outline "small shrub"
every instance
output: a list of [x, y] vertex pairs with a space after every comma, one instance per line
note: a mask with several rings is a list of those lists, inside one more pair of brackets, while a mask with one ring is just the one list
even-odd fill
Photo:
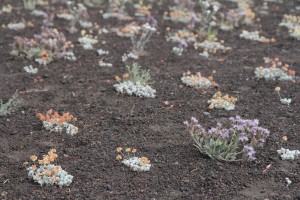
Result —
[[21, 102], [21, 101], [18, 96], [18, 93], [17, 92], [5, 103], [4, 104], [2, 100], [0, 100], [0, 116], [5, 116], [9, 114], [15, 109], [20, 106]]
[[52, 164], [58, 156], [56, 153], [56, 149], [51, 149], [48, 153], [47, 155], [44, 155], [42, 160], [37, 160], [38, 158], [34, 155], [30, 156], [30, 160], [31, 160], [33, 164], [29, 167], [27, 168], [28, 174], [28, 178], [32, 179], [33, 180], [42, 186], [44, 185], [48, 186], [49, 185], [53, 185], [55, 184], [61, 186], [59, 187], [68, 186], [72, 183], [73, 177], [73, 176], [68, 174], [66, 171], [61, 168], [61, 166]]
[[288, 68], [291, 67], [287, 64], [283, 64], [279, 59], [279, 58], [270, 59], [268, 58], [264, 58], [265, 62], [265, 67], [260, 66], [255, 69], [255, 74], [257, 78], [264, 78], [267, 80], [278, 80], [276, 79], [283, 81], [294, 81], [295, 79], [295, 70], [292, 70]]
[[130, 95], [135, 94], [136, 96], [150, 98], [155, 98], [155, 96], [156, 90], [152, 89], [148, 84], [148, 83], [150, 79], [150, 75], [149, 70], [142, 70], [140, 65], [136, 64], [138, 63], [134, 63], [130, 66], [126, 66], [126, 68], [128, 72], [123, 75], [123, 81], [120, 77], [116, 76], [115, 79], [120, 82], [119, 84], [115, 84], [114, 87], [117, 91], [121, 93], [125, 93]]
[[223, 96], [222, 97], [222, 93], [218, 91], [218, 92], [214, 94], [212, 98], [209, 101], [208, 99], [209, 108], [212, 109], [216, 108], [217, 109], [224, 109], [230, 111], [235, 109], [235, 104], [237, 100], [237, 98], [231, 97], [230, 98], [227, 94]]
[[43, 125], [46, 130], [50, 130], [50, 132], [54, 131], [55, 132], [62, 132], [63, 129], [66, 129], [66, 133], [72, 136], [78, 133], [78, 128], [70, 123], [72, 121], [77, 121], [77, 118], [72, 115], [68, 114], [70, 113], [65, 113], [61, 116], [56, 112], [51, 109], [49, 110], [48, 110], [45, 116], [40, 113], [37, 114], [37, 115], [41, 121], [42, 120]]
[[122, 160], [122, 163], [134, 171], [143, 172], [149, 171], [151, 166], [150, 161], [147, 157], [137, 157], [136, 154], [137, 150], [134, 148], [127, 148], [125, 149], [125, 153], [123, 153], [123, 148], [121, 147], [119, 147], [115, 150], [119, 153], [116, 157], [117, 160]]
[[212, 128], [207, 131], [201, 126], [196, 118], [192, 117], [190, 122], [186, 121], [183, 123], [186, 125], [187, 129], [195, 143], [195, 145], [201, 153], [208, 155], [210, 158], [219, 160], [228, 161], [250, 161], [255, 160], [255, 147], [262, 147], [270, 133], [268, 130], [258, 126], [259, 122], [257, 119], [253, 120], [246, 120], [238, 116], [229, 118], [230, 122], [230, 128], [225, 128], [222, 124], [218, 123], [217, 126]]
[[182, 83], [186, 84], [188, 86], [193, 87], [197, 89], [199, 88], [204, 89], [202, 88], [207, 88], [215, 86], [217, 86], [217, 84], [213, 81], [213, 77], [211, 76], [207, 78], [202, 76], [200, 72], [198, 72], [194, 75], [189, 71], [185, 72], [187, 73], [183, 73], [183, 77], [181, 79]]
[[52, 29], [44, 27], [43, 26], [41, 34], [35, 35], [33, 39], [24, 38], [16, 36], [13, 45], [13, 50], [11, 53], [11, 55], [22, 57], [29, 59], [33, 59], [40, 64], [46, 65], [54, 60], [58, 60], [64, 58], [70, 60], [77, 60], [72, 50], [74, 46], [73, 46], [72, 42], [66, 40], [64, 34], [60, 32], [56, 29]]

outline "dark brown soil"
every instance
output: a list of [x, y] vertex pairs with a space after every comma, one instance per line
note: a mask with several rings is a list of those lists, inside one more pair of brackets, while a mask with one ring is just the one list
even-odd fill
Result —
[[[86, 51], [76, 42], [79, 34], [71, 35], [65, 31], [66, 24], [63, 20], [55, 19], [55, 27], [64, 32], [67, 38], [75, 43], [75, 53], [79, 61], [74, 62], [61, 60], [39, 68], [38, 74], [33, 76], [25, 73], [23, 67], [30, 64], [37, 66], [33, 61], [15, 59], [9, 55], [14, 36], [18, 35], [29, 37], [40, 32], [42, 18], [34, 18], [22, 9], [21, 1], [0, 1], [0, 8], [8, 2], [12, 3], [18, 11], [10, 15], [0, 15], [0, 24], [6, 24], [13, 20], [24, 18], [33, 22], [35, 26], [21, 31], [12, 31], [0, 28], [0, 99], [7, 100], [18, 90], [23, 101], [22, 107], [6, 117], [0, 117], [0, 191], [2, 199], [150, 199], [300, 199], [300, 160], [282, 161], [276, 151], [282, 147], [293, 149], [300, 149], [300, 88], [299, 83], [258, 80], [254, 77], [254, 69], [263, 64], [263, 57], [278, 57], [285, 63], [291, 64], [296, 73], [300, 74], [300, 42], [290, 38], [286, 29], [277, 28], [284, 13], [293, 13], [296, 1], [290, 1], [286, 4], [270, 3], [270, 15], [257, 16], [262, 20], [249, 29], [261, 29], [264, 36], [276, 38], [276, 43], [266, 44], [243, 40], [238, 37], [244, 27], [228, 32], [219, 32], [218, 37], [224, 40], [226, 45], [232, 47], [232, 51], [223, 54], [219, 53], [208, 59], [198, 56], [198, 52], [190, 46], [181, 58], [171, 54], [172, 44], [165, 41], [164, 32], [166, 27], [181, 27], [160, 19], [166, 6], [157, 9], [154, 13], [158, 19], [160, 34], [156, 34], [147, 46], [149, 54], [138, 61], [140, 65], [150, 70], [154, 82], [152, 86], [157, 90], [157, 97], [153, 99], [145, 99], [117, 94], [113, 87], [115, 75], [119, 75], [125, 72], [121, 59], [122, 54], [130, 49], [130, 40], [119, 38], [115, 34], [99, 35], [99, 41], [106, 41], [106, 45], [96, 44], [95, 49], [101, 48], [111, 51], [107, 61], [114, 64], [114, 68], [102, 68], [98, 66], [98, 57], [95, 51]], [[262, 127], [270, 129], [271, 134], [264, 148], [258, 151], [256, 161], [249, 163], [227, 163], [215, 161], [201, 154], [194, 146], [182, 122], [195, 115], [206, 128], [235, 115], [250, 119], [259, 118]], [[56, 148], [59, 155], [58, 163], [69, 173], [74, 176], [73, 183], [68, 187], [42, 187], [27, 178], [27, 172], [23, 164], [33, 154], [41, 156], [51, 148]], [[235, 111], [209, 110], [207, 101], [218, 89], [214, 88], [203, 91], [181, 86], [180, 76], [187, 70], [198, 71], [207, 76], [216, 69], [215, 80], [220, 86], [220, 91], [238, 97]], [[40, 112], [44, 113], [51, 108], [60, 112], [69, 112], [78, 118], [79, 133], [72, 137], [62, 133], [50, 133], [44, 129], [36, 114]], [[129, 147], [136, 147], [141, 154], [151, 159], [152, 169], [146, 173], [133, 172], [115, 159], [116, 154], [115, 150], [118, 146]], [[99, 8], [89, 8], [93, 21], [105, 26], [111, 26], [122, 23], [113, 20], [105, 21], [100, 17]], [[289, 107], [281, 104], [274, 89], [277, 85], [282, 89], [282, 96], [292, 98], [292, 103]], [[162, 101], [168, 101], [175, 107], [168, 109], [162, 107]], [[269, 172], [263, 177], [262, 172], [268, 164], [272, 164]], [[36, 84], [34, 79], [39, 75], [44, 81]], [[288, 135], [288, 141], [282, 145], [281, 140], [284, 135]], [[292, 181], [291, 187], [286, 187], [286, 176]], [[257, 2], [258, 9], [262, 2]]]

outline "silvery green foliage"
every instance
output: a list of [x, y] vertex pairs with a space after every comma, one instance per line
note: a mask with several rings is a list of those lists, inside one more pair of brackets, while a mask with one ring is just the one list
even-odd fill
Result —
[[133, 95], [133, 94], [139, 97], [154, 98], [155, 98], [155, 96], [156, 90], [152, 88], [148, 85], [144, 85], [139, 82], [135, 82], [135, 83], [129, 80], [127, 81], [125, 81], [118, 84], [115, 84], [114, 87], [115, 88], [117, 92], [129, 94], [127, 95]]
[[79, 38], [78, 40], [85, 50], [89, 50], [93, 49], [93, 44], [99, 43], [98, 42], [98, 40], [89, 35], [85, 35], [85, 36]]
[[42, 122], [45, 129], [50, 131], [51, 133], [51, 131], [58, 132], [62, 132], [63, 129], [66, 129], [66, 133], [69, 135], [73, 136], [78, 133], [78, 128], [75, 126], [66, 122], [64, 122], [61, 124], [53, 124], [50, 122], [44, 121]]
[[278, 150], [277, 149], [277, 153], [281, 156], [282, 160], [293, 160], [298, 157], [300, 157], [300, 151], [298, 150], [291, 150], [282, 148]]
[[182, 83], [186, 84], [188, 86], [192, 87], [207, 88], [212, 86], [212, 82], [204, 77], [201, 77], [201, 79], [197, 80], [193, 77], [189, 76], [186, 76], [181, 78]]
[[149, 171], [151, 166], [151, 164], [142, 164], [139, 157], [132, 157], [128, 159], [125, 159], [121, 162], [124, 164], [128, 167], [134, 171], [143, 172]]
[[7, 116], [5, 115], [9, 114], [16, 108], [21, 104], [21, 102], [18, 98], [18, 93], [16, 92], [12, 97], [11, 99], [10, 99], [5, 103], [2, 102], [2, 100], [0, 100], [0, 116]]
[[220, 43], [215, 41], [211, 41], [205, 40], [204, 42], [198, 43], [194, 43], [194, 48], [197, 49], [200, 47], [200, 48], [204, 49], [208, 49], [209, 51], [216, 50], [221, 50], [226, 51], [231, 49], [230, 47], [226, 47]]
[[177, 47], [173, 47], [172, 52], [173, 53], [178, 56], [181, 56], [183, 51], [183, 48]]
[[43, 173], [47, 170], [51, 171], [55, 169], [56, 166], [52, 164], [48, 164], [50, 165], [42, 165], [36, 170], [34, 171], [31, 166], [27, 168], [28, 173], [28, 177], [41, 185], [41, 186], [46, 185], [51, 185], [56, 184], [60, 186], [61, 187], [65, 186], [69, 186], [72, 182], [73, 178], [73, 176], [68, 174], [66, 171], [60, 168], [53, 178], [53, 176], [50, 176], [46, 174], [48, 173]]
[[222, 98], [221, 103], [220, 105], [219, 102], [220, 100], [212, 99], [211, 101], [210, 99], [210, 104], [212, 104], [214, 108], [219, 109], [224, 109], [228, 111], [235, 110], [235, 105], [232, 103], [223, 99]]
[[25, 23], [21, 22], [17, 23], [10, 23], [7, 25], [8, 29], [18, 31], [16, 30], [21, 30], [25, 28]]
[[286, 72], [279, 68], [275, 68], [269, 69], [271, 68], [266, 68], [260, 69], [262, 68], [258, 67], [255, 70], [255, 74], [257, 78], [265, 78], [267, 80], [275, 80], [277, 79], [283, 81], [293, 81], [295, 78], [295, 76], [290, 75]]

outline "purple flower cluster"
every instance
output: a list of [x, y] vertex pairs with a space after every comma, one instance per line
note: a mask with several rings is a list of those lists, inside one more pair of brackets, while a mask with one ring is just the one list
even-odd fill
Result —
[[74, 56], [72, 50], [74, 46], [73, 46], [72, 42], [66, 40], [64, 34], [60, 32], [56, 29], [52, 29], [44, 27], [43, 26], [41, 34], [34, 35], [33, 39], [24, 38], [20, 37], [15, 37], [15, 40], [13, 44], [13, 50], [11, 53], [12, 55], [17, 56], [24, 57], [28, 59], [40, 59], [45, 61], [45, 64], [57, 59], [66, 58], [70, 56]]
[[249, 141], [255, 145], [260, 145], [262, 146], [268, 136], [269, 136], [270, 132], [270, 131], [261, 127], [259, 127], [259, 120], [256, 119], [252, 120], [243, 119], [239, 116], [235, 116], [237, 117], [232, 117], [228, 119], [230, 120], [232, 126], [231, 131], [238, 132], [239, 132], [239, 141], [243, 142], [247, 142]]
[[230, 128], [225, 128], [221, 123], [217, 123], [217, 126], [211, 128], [207, 131], [200, 125], [198, 120], [194, 117], [192, 117], [190, 122], [186, 121], [184, 123], [195, 142], [197, 147], [210, 156], [210, 157], [223, 160], [237, 160], [236, 156], [240, 154], [243, 156], [239, 160], [247, 161], [251, 161], [255, 160], [255, 155], [256, 151], [253, 149], [258, 146], [263, 146], [263, 145], [270, 133], [269, 130], [259, 127], [259, 120], [255, 119], [253, 120], [243, 119], [239, 116], [229, 118], [230, 122]]

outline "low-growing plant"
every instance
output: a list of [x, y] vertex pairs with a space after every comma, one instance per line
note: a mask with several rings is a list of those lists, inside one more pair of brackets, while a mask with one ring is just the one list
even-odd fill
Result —
[[251, 161], [255, 160], [256, 147], [262, 147], [268, 137], [270, 133], [269, 130], [263, 128], [259, 126], [259, 122], [257, 119], [251, 120], [243, 119], [239, 116], [229, 118], [230, 122], [230, 128], [225, 128], [222, 124], [218, 123], [217, 126], [212, 128], [208, 130], [205, 130], [196, 118], [192, 117], [190, 122], [186, 121], [184, 123], [194, 142], [196, 147], [198, 148], [200, 152], [209, 156], [210, 158], [225, 161]]
[[29, 59], [33, 59], [40, 64], [46, 65], [54, 60], [58, 60], [64, 58], [70, 60], [77, 60], [72, 50], [74, 46], [71, 41], [67, 41], [63, 33], [58, 31], [57, 29], [52, 29], [44, 27], [43, 26], [41, 34], [35, 35], [33, 39], [23, 38], [18, 36], [14, 38], [13, 49], [11, 52], [11, 55], [22, 57]]
[[122, 93], [126, 93], [130, 95], [134, 94], [140, 97], [154, 98], [155, 96], [156, 90], [152, 89], [148, 84], [151, 78], [150, 75], [149, 70], [142, 70], [140, 65], [136, 64], [138, 63], [134, 63], [130, 66], [126, 66], [126, 68], [128, 72], [123, 75], [123, 79], [118, 76], [115, 77], [115, 80], [119, 82], [119, 84], [115, 84], [114, 87], [117, 91]]
[[[186, 71], [188, 72], [183, 73], [183, 77], [181, 79], [182, 83], [186, 84], [188, 86], [193, 87], [197, 89], [201, 88], [201, 89], [218, 86], [216, 82], [213, 81], [213, 77], [212, 75], [207, 78], [203, 76], [202, 76], [200, 72], [197, 72], [194, 76], [190, 71]], [[215, 73], [215, 71], [212, 72]]]
[[28, 10], [34, 10], [36, 6], [37, 0], [23, 0], [23, 4], [25, 9]]
[[[63, 170], [61, 166], [52, 164], [58, 157], [56, 153], [56, 149], [51, 149], [48, 153], [48, 154], [43, 156], [43, 159], [39, 160], [37, 156], [35, 155], [31, 155], [30, 158], [32, 165], [29, 167], [27, 167], [28, 174], [28, 178], [33, 180], [42, 186], [45, 185], [53, 185], [55, 184], [61, 187], [65, 186], [69, 186], [72, 182], [73, 178], [73, 176], [68, 174], [65, 170]], [[28, 164], [28, 162], [25, 163]]]
[[213, 26], [217, 25], [216, 24], [215, 20], [216, 20], [215, 14], [216, 15], [220, 8], [220, 4], [216, 1], [208, 0], [198, 0], [198, 4], [199, 4], [201, 9], [200, 26], [200, 31], [205, 31], [205, 32]]
[[83, 4], [79, 3], [76, 6], [73, 1], [68, 1], [67, 6], [68, 4], [68, 10], [72, 17], [70, 21], [69, 27], [68, 29], [70, 33], [75, 33], [79, 30], [76, 27], [77, 24], [79, 24], [83, 27], [85, 28], [89, 28], [92, 27], [92, 23], [88, 21], [89, 19], [89, 15], [87, 11], [87, 9]]
[[21, 102], [21, 101], [18, 96], [18, 92], [14, 92], [16, 93], [5, 103], [1, 100], [0, 101], [0, 116], [5, 116], [9, 114], [15, 109], [20, 106]]
[[70, 123], [72, 121], [76, 122], [77, 120], [77, 118], [72, 115], [68, 113], [64, 113], [63, 115], [59, 115], [58, 112], [56, 112], [51, 109], [47, 111], [46, 115], [39, 113], [37, 115], [42, 122], [45, 129], [50, 131], [50, 132], [54, 131], [55, 132], [61, 132], [65, 129], [67, 134], [71, 135], [72, 136], [78, 133], [78, 128]]
[[225, 94], [227, 95], [222, 96], [222, 94], [219, 90], [218, 92], [214, 94], [212, 98], [209, 101], [208, 99], [209, 109], [215, 109], [213, 108], [220, 109], [224, 109], [230, 111], [235, 109], [235, 104], [237, 100], [238, 99], [233, 97], [229, 97], [229, 95]]
[[286, 98], [282, 98], [280, 94], [280, 92], [281, 88], [279, 87], [275, 87], [275, 91], [276, 91], [279, 97], [281, 103], [287, 105], [291, 105], [289, 104], [293, 101], [290, 99]]
[[132, 53], [138, 57], [144, 54], [145, 54], [145, 47], [146, 43], [148, 43], [152, 35], [156, 30], [154, 27], [152, 27], [147, 23], [142, 26], [142, 33], [139, 39], [135, 33], [133, 37], [131, 37], [132, 45]]
[[148, 158], [143, 156], [139, 157], [136, 156], [137, 150], [138, 149], [132, 148], [126, 148], [124, 153], [122, 147], [119, 147], [115, 150], [119, 153], [118, 154], [116, 157], [117, 160], [122, 160], [122, 163], [134, 171], [143, 172], [149, 171], [151, 166], [150, 161]]
[[256, 68], [255, 71], [255, 76], [258, 78], [264, 78], [267, 80], [278, 80], [276, 79], [283, 81], [295, 81], [295, 74], [296, 74], [295, 70], [290, 69], [288, 64], [284, 64], [278, 59], [280, 58], [269, 59], [271, 58], [264, 58], [265, 63], [265, 67], [261, 66]]

